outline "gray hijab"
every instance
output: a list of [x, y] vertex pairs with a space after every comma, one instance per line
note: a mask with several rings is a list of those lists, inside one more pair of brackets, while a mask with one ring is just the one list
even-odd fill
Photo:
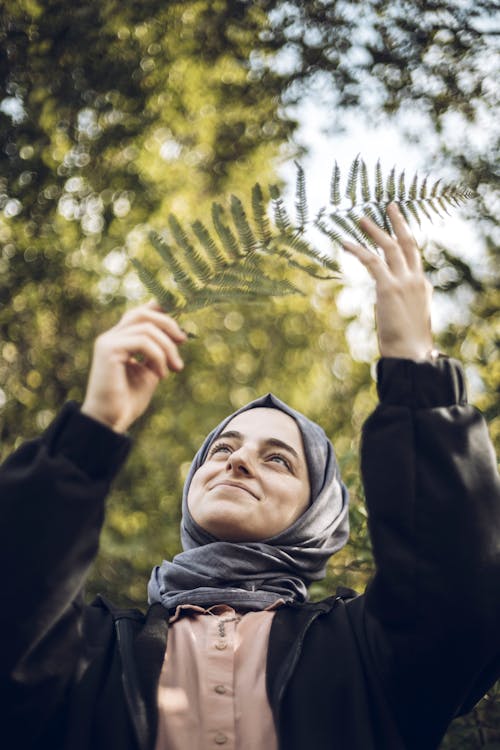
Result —
[[[280, 598], [287, 602], [303, 602], [307, 600], [309, 583], [324, 578], [328, 559], [346, 543], [348, 536], [348, 493], [341, 479], [332, 444], [319, 426], [272, 395], [268, 394], [249, 403], [227, 417], [208, 435], [193, 460], [184, 486], [182, 504], [181, 539], [184, 551], [153, 569], [148, 587], [149, 603], [160, 602], [170, 611], [181, 604], [211, 605], [224, 602], [238, 609], [262, 610]], [[258, 407], [276, 408], [291, 416], [297, 424], [302, 436], [311, 489], [311, 502], [306, 511], [289, 527], [273, 537], [257, 542], [234, 542], [220, 541], [197, 524], [190, 514], [187, 503], [188, 490], [194, 473], [204, 462], [213, 441], [234, 417], [244, 411]]]

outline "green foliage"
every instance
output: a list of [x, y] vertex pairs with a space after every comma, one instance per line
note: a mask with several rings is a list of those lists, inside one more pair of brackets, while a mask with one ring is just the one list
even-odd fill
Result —
[[321, 209], [313, 221], [309, 220], [304, 169], [298, 164], [295, 193], [296, 222], [292, 223], [284, 204], [280, 189], [275, 185], [269, 186], [269, 194], [272, 200], [273, 220], [269, 217], [265, 196], [259, 183], [252, 187], [251, 216], [239, 198], [232, 194], [230, 201], [231, 227], [224, 220], [224, 208], [218, 203], [212, 203], [212, 232], [199, 219], [191, 225], [192, 237], [188, 236], [173, 213], [169, 216], [170, 240], [153, 232], [149, 238], [163, 261], [162, 272], [167, 275], [167, 287], [137, 259], [132, 260], [144, 285], [171, 314], [183, 313], [222, 302], [236, 302], [242, 299], [254, 300], [300, 292], [299, 288], [287, 279], [280, 260], [314, 278], [324, 280], [338, 278], [339, 267], [335, 260], [316, 251], [304, 232], [311, 226], [317, 228], [335, 244], [341, 244], [344, 238], [353, 239], [376, 250], [376, 243], [364, 232], [359, 223], [361, 216], [368, 216], [382, 229], [393, 232], [386, 210], [390, 202], [396, 202], [407, 220], [416, 219], [420, 225], [422, 217], [432, 220], [432, 213], [442, 216], [441, 211], [448, 213], [448, 207], [459, 205], [473, 194], [469, 189], [452, 185], [442, 185], [440, 178], [428, 187], [428, 177], [421, 179], [416, 172], [407, 191], [404, 170], [398, 174], [394, 166], [384, 181], [380, 161], [376, 164], [373, 189], [364, 160], [358, 155], [352, 162], [345, 188], [345, 195], [349, 203], [347, 208], [342, 207], [340, 169], [335, 161], [330, 184], [330, 203], [335, 210]]

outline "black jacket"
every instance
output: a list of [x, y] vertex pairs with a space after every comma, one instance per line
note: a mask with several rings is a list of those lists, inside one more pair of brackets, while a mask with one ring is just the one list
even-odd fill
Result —
[[[282, 750], [404, 750], [426, 750], [437, 747], [452, 717], [471, 708], [500, 673], [500, 484], [484, 421], [466, 402], [462, 371], [458, 363], [443, 358], [432, 364], [388, 359], [379, 362], [379, 406], [364, 424], [362, 446], [362, 471], [377, 573], [362, 597], [345, 591], [321, 602], [279, 608], [272, 623], [267, 663], [267, 688]], [[2, 605], [0, 620], [0, 704], [3, 714], [1, 735], [7, 748], [50, 748], [54, 750], [148, 750], [154, 748], [156, 725], [156, 691], [167, 639], [166, 613], [158, 603], [146, 612], [117, 610], [100, 598], [90, 606], [83, 604], [82, 589], [87, 571], [96, 553], [108, 486], [128, 453], [129, 441], [81, 414], [75, 404], [68, 404], [41, 438], [25, 444], [8, 459], [0, 470]]]

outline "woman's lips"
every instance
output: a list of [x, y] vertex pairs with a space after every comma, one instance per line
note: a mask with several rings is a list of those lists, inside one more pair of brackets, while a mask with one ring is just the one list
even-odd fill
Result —
[[259, 501], [259, 498], [249, 487], [242, 483], [235, 482], [230, 480], [224, 480], [214, 484], [210, 489], [213, 489], [220, 486], [228, 486], [237, 488], [241, 489], [245, 491], [253, 497]]

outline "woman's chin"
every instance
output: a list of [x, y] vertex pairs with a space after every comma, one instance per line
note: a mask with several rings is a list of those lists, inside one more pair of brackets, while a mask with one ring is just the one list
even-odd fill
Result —
[[234, 504], [230, 502], [225, 502], [217, 507], [213, 513], [208, 513], [195, 519], [198, 524], [214, 537], [221, 541], [235, 542], [256, 541], [265, 538], [263, 533], [259, 533], [252, 523], [248, 513], [245, 513], [241, 507], [232, 507]]

